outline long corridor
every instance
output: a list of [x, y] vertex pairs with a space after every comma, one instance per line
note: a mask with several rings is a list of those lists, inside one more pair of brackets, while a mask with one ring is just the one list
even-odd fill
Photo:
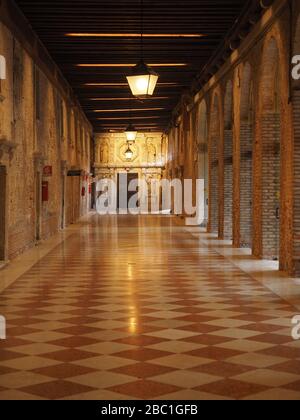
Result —
[[0, 342], [0, 399], [92, 399], [96, 400], [147, 399], [300, 399], [300, 342], [291, 338], [292, 318], [299, 313], [300, 300], [287, 301], [238, 267], [214, 248], [214, 242], [201, 233], [201, 228], [187, 229], [175, 218], [167, 216], [113, 216], [101, 217], [93, 213], [79, 224], [70, 228], [64, 239], [47, 252], [29, 269], [5, 288], [3, 281], [9, 267], [0, 272], [0, 312], [7, 320], [7, 339]]

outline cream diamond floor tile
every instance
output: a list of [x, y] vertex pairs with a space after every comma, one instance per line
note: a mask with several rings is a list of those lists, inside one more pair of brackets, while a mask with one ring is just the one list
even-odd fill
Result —
[[256, 394], [243, 398], [245, 400], [259, 400], [266, 401], [264, 400], [277, 401], [286, 401], [290, 400], [292, 401], [296, 400], [300, 400], [300, 392], [290, 391], [285, 389], [279, 388], [272, 388], [272, 389]]
[[248, 321], [244, 321], [232, 319], [228, 318], [229, 319], [222, 319], [222, 316], [221, 319], [219, 319], [211, 321], [206, 322], [205, 324], [213, 326], [221, 327], [226, 328], [237, 328], [241, 327], [246, 326], [252, 323], [253, 322]]
[[257, 336], [260, 334], [256, 331], [253, 331], [244, 329], [232, 328], [226, 328], [221, 330], [213, 332], [213, 335], [235, 339], [245, 339]]
[[[98, 390], [73, 396], [65, 398], [63, 398], [63, 400], [86, 401], [120, 401], [125, 400], [123, 401], [128, 401], [128, 395], [124, 395], [105, 390], [99, 389]], [[137, 400], [133, 397], [130, 397], [130, 401], [132, 401]]]
[[204, 385], [215, 382], [222, 379], [222, 377], [204, 374], [203, 373], [199, 374], [198, 373], [184, 370], [181, 370], [150, 378], [154, 381], [178, 386], [179, 387], [183, 387], [190, 389], [195, 388], [199, 386]]
[[46, 321], [55, 321], [59, 322], [64, 320], [65, 319], [69, 319], [70, 317], [70, 315], [69, 314], [57, 313], [50, 313], [48, 314], [35, 316], [31, 317], [38, 320], [37, 321], [43, 320]]
[[31, 370], [40, 368], [53, 366], [57, 364], [57, 362], [46, 358], [35, 356], [29, 356], [25, 357], [22, 357], [15, 359], [3, 361], [0, 361], [0, 366], [2, 366], [23, 371], [29, 371]]
[[80, 360], [72, 363], [82, 366], [92, 368], [99, 370], [109, 370], [118, 368], [135, 364], [137, 362], [136, 361], [128, 359], [113, 356], [105, 355], [104, 356], [94, 357], [88, 359]]
[[79, 384], [89, 386], [100, 389], [109, 388], [118, 385], [129, 383], [134, 381], [134, 378], [126, 375], [118, 374], [110, 372], [100, 371], [102, 372], [97, 372], [72, 378], [71, 381]]
[[212, 311], [202, 312], [201, 311], [201, 316], [206, 316], [208, 317], [221, 319], [226, 318], [238, 317], [239, 316], [244, 314], [241, 312], [236, 312], [228, 310], [219, 310], [215, 311], [211, 310]]
[[18, 352], [23, 353], [29, 355], [42, 355], [48, 353], [56, 352], [57, 351], [64, 350], [64, 347], [56, 346], [51, 344], [43, 343], [34, 343], [26, 345], [17, 347]]
[[165, 351], [173, 353], [183, 353], [202, 348], [207, 347], [204, 345], [192, 343], [189, 343], [181, 341], [165, 341], [167, 342], [159, 343], [154, 345], [146, 346], [149, 348]]
[[235, 307], [235, 305], [224, 304], [222, 303], [218, 303], [215, 301], [213, 302], [211, 302], [201, 305], [201, 308], [206, 309], [210, 309], [213, 311], [222, 311], [229, 310]]
[[261, 370], [256, 370], [245, 373], [234, 377], [234, 379], [238, 380], [266, 386], [273, 387], [281, 387], [300, 380], [300, 374], [296, 375], [285, 372], [279, 372], [274, 370], [268, 369], [259, 369]]
[[32, 328], [37, 330], [46, 331], [44, 330], [52, 331], [61, 329], [69, 327], [73, 326], [72, 325], [72, 324], [60, 322], [58, 321], [50, 321], [46, 322], [38, 322], [27, 325], [27, 327]]
[[169, 401], [207, 401], [211, 400], [215, 401], [222, 400], [230, 400], [232, 399], [212, 394], [197, 391], [190, 389], [186, 390], [179, 391], [175, 393], [165, 395], [161, 398], [157, 398], [157, 400]]
[[290, 343], [288, 343], [283, 347], [294, 348], [299, 349], [299, 358], [300, 356], [300, 340], [296, 341], [294, 341]]
[[19, 371], [21, 372], [17, 372], [3, 375], [0, 376], [0, 386], [2, 386], [6, 388], [16, 389], [25, 387], [29, 385], [35, 385], [45, 383], [51, 381], [51, 378], [41, 375], [30, 372], [24, 371]]
[[168, 329], [162, 331], [151, 333], [145, 334], [147, 335], [162, 338], [170, 340], [179, 340], [197, 335], [199, 334], [195, 332], [195, 333], [187, 331], [172, 329]]
[[119, 328], [126, 327], [127, 325], [127, 323], [123, 321], [107, 320], [103, 320], [105, 321], [100, 321], [84, 324], [90, 327], [94, 327], [95, 328], [111, 330]]
[[175, 311], [161, 311], [159, 312], [155, 312], [148, 314], [150, 316], [155, 318], [164, 319], [162, 320], [170, 319], [174, 319], [182, 317], [189, 314], [185, 313], [179, 313]]
[[154, 311], [170, 311], [178, 309], [182, 308], [181, 307], [180, 305], [168, 304], [154, 304], [152, 305], [146, 305], [146, 308], [152, 309]]
[[280, 364], [288, 361], [288, 359], [280, 357], [278, 357], [263, 355], [256, 353], [247, 353], [227, 359], [227, 362], [243, 365], [250, 366], [257, 368], [265, 368], [273, 366], [277, 364]]
[[150, 320], [149, 325], [154, 326], [161, 328], [168, 329], [184, 329], [184, 327], [190, 325], [191, 323], [192, 322], [173, 319], [167, 319], [165, 320], [151, 321]]
[[112, 330], [99, 330], [99, 331], [91, 333], [83, 334], [84, 337], [95, 339], [101, 341], [110, 342], [108, 341], [113, 341], [124, 338], [128, 337], [131, 333]]
[[291, 323], [291, 318], [280, 318], [266, 321], [262, 322], [265, 323], [278, 326], [287, 327], [285, 328], [290, 327]]
[[45, 343], [65, 338], [70, 337], [70, 335], [57, 332], [53, 331], [44, 331], [34, 333], [30, 334], [22, 335], [20, 337], [21, 339], [36, 343]]
[[217, 345], [217, 347], [236, 350], [247, 352], [254, 352], [263, 350], [274, 347], [274, 344], [270, 344], [266, 343], [247, 340], [235, 340], [225, 343], [224, 343]]
[[[107, 313], [96, 313], [92, 315], [92, 317], [101, 320], [118, 320], [126, 317], [126, 314], [125, 313], [115, 312], [111, 312]], [[98, 309], [102, 309], [100, 305], [98, 308]], [[130, 313], [129, 315], [127, 313], [127, 317], [128, 316], [130, 317]]]
[[136, 346], [135, 346], [113, 342], [102, 342], [104, 343], [99, 343], [81, 347], [77, 349], [93, 353], [102, 354], [107, 354], [105, 355], [117, 353], [124, 351], [136, 349]]
[[171, 367], [171, 368], [182, 369], [187, 369], [202, 365], [213, 361], [210, 359], [192, 356], [184, 354], [174, 354], [176, 355], [172, 355], [153, 360], [152, 363], [154, 364]]
[[[60, 316], [66, 312], [74, 310], [78, 309], [77, 308], [76, 306], [72, 306], [67, 304], [61, 304], [59, 305], [47, 305], [46, 310], [49, 312], [58, 314]], [[71, 316], [69, 315], [66, 318]], [[40, 318], [43, 319], [45, 318]], [[62, 317], [61, 319], [63, 319]]]

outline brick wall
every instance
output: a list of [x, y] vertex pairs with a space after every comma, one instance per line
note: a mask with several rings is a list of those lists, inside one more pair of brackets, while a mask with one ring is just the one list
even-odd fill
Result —
[[262, 208], [262, 257], [269, 259], [278, 259], [279, 253], [280, 212], [279, 214], [280, 200], [280, 115], [277, 113], [269, 113], [262, 116], [261, 124], [262, 128]]
[[253, 200], [252, 193], [252, 158], [253, 128], [252, 124], [247, 122], [241, 122], [240, 129], [240, 154], [241, 152], [240, 161], [240, 243], [241, 247], [252, 247], [252, 201]]
[[233, 213], [232, 215], [233, 207], [233, 131], [230, 129], [226, 129], [224, 137], [224, 235], [225, 239], [232, 239], [233, 227], [232, 225], [233, 221]]
[[212, 233], [218, 233], [219, 225], [219, 167], [219, 163], [218, 148], [219, 138], [214, 135], [211, 139], [211, 161], [210, 190], [210, 229]]

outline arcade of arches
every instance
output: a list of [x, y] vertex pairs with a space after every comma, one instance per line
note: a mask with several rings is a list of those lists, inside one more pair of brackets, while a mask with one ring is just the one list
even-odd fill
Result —
[[[185, 167], [184, 178], [188, 172], [195, 179], [201, 177], [205, 177], [208, 208], [207, 231], [216, 234], [220, 240], [225, 239], [232, 241], [234, 247], [250, 248], [253, 256], [264, 259], [278, 261], [281, 269], [296, 277], [300, 275], [299, 263], [300, 259], [299, 248], [297, 189], [298, 182], [297, 171], [298, 108], [299, 84], [290, 79], [290, 67], [287, 54], [289, 38], [284, 34], [284, 19], [278, 19], [264, 38], [257, 42], [251, 50], [241, 51], [242, 60], [238, 55], [233, 59], [235, 64], [221, 69], [192, 101], [183, 103], [182, 108], [191, 115], [187, 126], [183, 118], [178, 116], [178, 123], [169, 134], [169, 144], [170, 152], [168, 166], [170, 177], [175, 177], [178, 164]], [[194, 154], [195, 166], [188, 155], [183, 156], [176, 150], [178, 137], [187, 141], [189, 149], [199, 151]], [[295, 30], [293, 51], [297, 52], [298, 34]]]
[[[169, 13], [165, 28], [159, 28], [159, 35], [145, 37], [145, 54], [160, 72], [156, 98], [133, 102], [119, 73], [134, 62], [136, 45], [131, 26], [140, 14], [135, 1], [124, 0], [130, 7], [124, 9], [119, 0], [98, 2], [45, 1], [1, 0], [0, 5], [0, 54], [6, 65], [6, 77], [0, 80], [0, 399], [165, 400], [247, 399], [300, 400], [300, 342], [291, 323], [300, 312], [300, 81], [292, 78], [292, 57], [300, 54], [300, 3], [292, 0], [215, 1], [200, 3], [187, 0], [184, 12], [178, 0], [157, 0], [145, 1], [145, 31], [160, 27], [159, 13]], [[96, 212], [97, 182], [104, 178], [119, 180], [123, 174], [147, 181], [166, 179], [204, 179], [204, 218], [201, 224], [188, 227], [183, 220], [189, 214], [177, 215], [173, 193], [170, 209], [149, 215], [101, 215]], [[189, 39], [181, 34], [175, 41], [166, 32], [175, 32], [174, 22], [180, 21], [182, 30], [188, 33], [189, 19], [196, 33], [208, 18], [207, 34]], [[103, 33], [120, 25], [119, 13], [125, 16], [121, 35], [96, 34], [95, 19], [103, 13]], [[129, 120], [139, 129], [136, 141], [128, 144], [124, 131]], [[214, 4], [215, 24], [210, 27], [209, 14], [198, 20], [210, 7]], [[161, 198], [161, 190], [150, 190], [149, 199], [157, 203]], [[92, 34], [76, 34], [80, 28], [88, 31], [94, 27]], [[225, 41], [224, 52], [218, 46], [223, 37]], [[85, 11], [87, 22], [78, 21]], [[196, 190], [195, 185], [191, 197], [195, 204]], [[232, 18], [228, 24], [223, 8]], [[130, 145], [132, 158], [125, 157]]]

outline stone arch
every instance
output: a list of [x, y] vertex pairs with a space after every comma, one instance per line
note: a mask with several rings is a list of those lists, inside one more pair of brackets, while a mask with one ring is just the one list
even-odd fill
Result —
[[207, 110], [207, 104], [204, 98], [199, 105], [197, 121], [197, 162], [196, 177], [199, 179], [204, 179], [205, 189], [204, 194], [205, 218], [204, 222], [204, 226], [206, 226], [208, 221], [208, 177], [209, 179], [208, 170], [208, 133]]
[[220, 119], [221, 115], [220, 96], [218, 92], [213, 95], [210, 117], [210, 130], [209, 159], [210, 175], [209, 198], [209, 231], [213, 233], [218, 233], [219, 237], [221, 232], [220, 215], [220, 208], [219, 204], [220, 200], [220, 180], [219, 176], [220, 168], [220, 157], [221, 127]]
[[226, 85], [225, 95], [224, 100], [224, 238], [232, 240], [233, 232], [233, 85], [232, 80], [229, 80]]
[[241, 86], [240, 103], [240, 246], [252, 248], [252, 232], [253, 224], [252, 220], [253, 216], [253, 161], [253, 143], [254, 129], [253, 125], [254, 119], [254, 101], [253, 92], [252, 69], [250, 63], [247, 62], [244, 66], [242, 72]]
[[281, 159], [280, 154], [281, 132], [281, 109], [280, 102], [281, 98], [280, 83], [280, 67], [279, 48], [276, 40], [273, 36], [266, 43], [263, 55], [260, 84], [259, 88], [260, 106], [261, 144], [262, 206], [262, 257], [268, 259], [278, 260], [280, 249], [280, 169]]

